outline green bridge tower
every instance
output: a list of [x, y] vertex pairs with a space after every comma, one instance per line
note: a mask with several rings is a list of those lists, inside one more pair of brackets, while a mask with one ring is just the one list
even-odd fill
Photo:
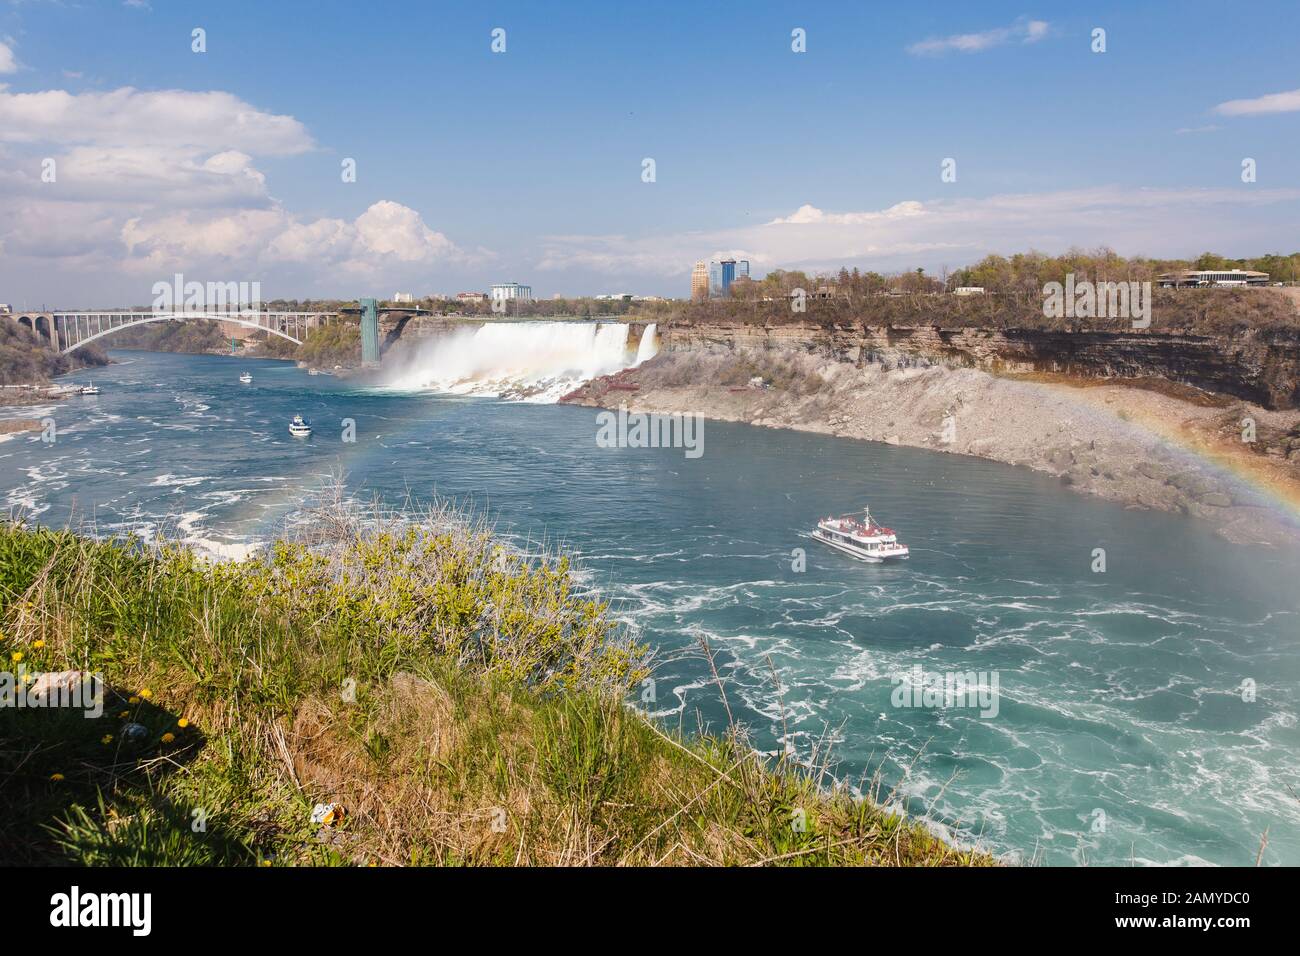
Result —
[[373, 366], [378, 365], [380, 360], [379, 349], [379, 332], [377, 312], [377, 300], [373, 298], [363, 298], [359, 300], [362, 309], [361, 328], [362, 362], [363, 366]]

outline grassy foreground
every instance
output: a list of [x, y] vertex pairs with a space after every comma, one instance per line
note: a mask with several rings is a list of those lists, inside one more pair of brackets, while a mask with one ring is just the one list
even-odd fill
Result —
[[[102, 716], [90, 720], [80, 710], [0, 708], [0, 862], [13, 864], [242, 865], [483, 864], [495, 865], [988, 864], [983, 854], [954, 850], [919, 826], [841, 791], [826, 793], [800, 768], [756, 756], [738, 733], [689, 741], [664, 732], [623, 703], [647, 669], [645, 651], [627, 640], [601, 603], [579, 593], [564, 559], [523, 557], [498, 546], [487, 528], [440, 509], [415, 522], [375, 521], [336, 505], [305, 530], [249, 562], [208, 564], [181, 547], [98, 541], [66, 532], [0, 524], [0, 670], [99, 672], [108, 684]], [[310, 822], [315, 803], [342, 806], [334, 825]]]

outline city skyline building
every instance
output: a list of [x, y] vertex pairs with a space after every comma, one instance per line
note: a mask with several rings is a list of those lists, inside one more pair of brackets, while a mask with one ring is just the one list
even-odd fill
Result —
[[736, 261], [733, 259], [727, 259], [721, 261], [721, 289], [720, 293], [723, 298], [730, 294], [730, 288], [735, 279], [736, 273]]
[[496, 300], [517, 300], [521, 302], [532, 301], [533, 297], [531, 286], [525, 285], [515, 282], [508, 282], [504, 283], [494, 283], [491, 287], [491, 299]]
[[693, 269], [691, 279], [691, 299], [696, 300], [708, 299], [709, 295], [709, 276], [707, 263], [701, 260], [696, 262]]

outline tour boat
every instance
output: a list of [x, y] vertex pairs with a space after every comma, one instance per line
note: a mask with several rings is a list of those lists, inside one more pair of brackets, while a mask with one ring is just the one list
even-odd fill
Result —
[[861, 513], [855, 512], [837, 517], [828, 517], [820, 520], [812, 536], [826, 544], [861, 560], [878, 564], [888, 559], [906, 559], [909, 555], [908, 547], [899, 543], [895, 532], [891, 529], [877, 525], [872, 518], [868, 509], [864, 508]]
[[239, 377], [239, 381], [245, 384], [249, 384], [252, 382], [252, 378], [251, 373], [247, 372], [243, 372]]
[[296, 437], [306, 437], [312, 435], [312, 429], [309, 422], [303, 419], [301, 415], [295, 415], [289, 426], [290, 434]]
[[80, 387], [78, 390], [79, 394], [84, 395], [96, 395], [100, 394], [100, 389], [92, 384], [88, 384]]

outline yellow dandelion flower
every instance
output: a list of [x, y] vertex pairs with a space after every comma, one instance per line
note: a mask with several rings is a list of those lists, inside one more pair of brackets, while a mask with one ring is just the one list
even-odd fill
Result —
[[38, 649], [44, 648], [46, 646], [46, 642], [43, 639], [39, 639], [32, 643], [33, 648]]
[[152, 698], [153, 694], [151, 690], [147, 687], [139, 690], [139, 697], [147, 700]]
[[140, 702], [140, 698], [136, 696], [133, 696], [128, 699], [128, 703], [131, 705], [138, 705]]
[[11, 658], [12, 662], [17, 663], [22, 661], [24, 657], [23, 653], [19, 651], [15, 651], [11, 653]]
[[163, 735], [161, 739], [164, 744], [169, 744], [175, 741], [175, 734], [168, 732]]
[[53, 782], [59, 782], [65, 779], [63, 774], [57, 772], [52, 774], [51, 774], [49, 779]]
[[177, 726], [181, 728], [185, 728], [189, 726], [189, 722], [187, 718], [181, 717], [177, 722]]

